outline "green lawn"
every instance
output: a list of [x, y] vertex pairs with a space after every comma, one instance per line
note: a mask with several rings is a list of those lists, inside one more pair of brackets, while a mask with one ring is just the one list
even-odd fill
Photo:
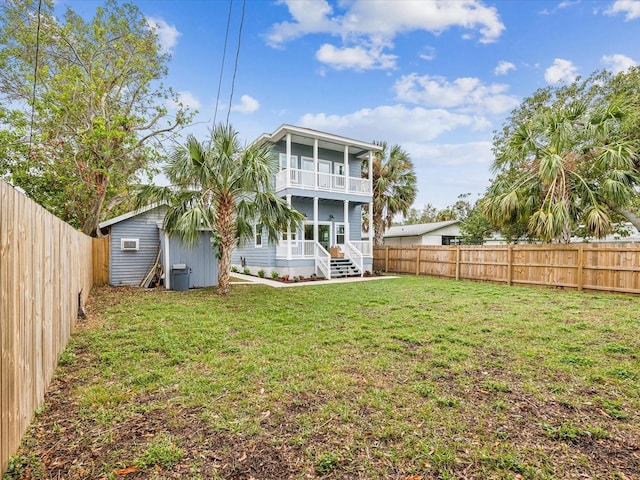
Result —
[[524, 288], [419, 277], [403, 277], [395, 280], [281, 289], [252, 285], [234, 285], [230, 299], [217, 298], [210, 290], [182, 292], [101, 288], [93, 291], [90, 322], [79, 327], [62, 359], [43, 411], [39, 413], [5, 478], [209, 478], [242, 479], [329, 478], [353, 479], [516, 478], [539, 479], [569, 478], [636, 479], [640, 470], [640, 303], [638, 297], [536, 288]]

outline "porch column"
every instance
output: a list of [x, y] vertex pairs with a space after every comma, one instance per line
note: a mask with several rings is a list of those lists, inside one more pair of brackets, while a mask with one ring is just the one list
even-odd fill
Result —
[[373, 186], [372, 182], [373, 180], [372, 176], [373, 166], [373, 162], [374, 156], [372, 151], [370, 151], [369, 154], [369, 160], [368, 177], [368, 181], [371, 195], [372, 193], [373, 195]]
[[[345, 185], [345, 191], [348, 192], [349, 190], [349, 154], [348, 156], [349, 146], [345, 144], [344, 153], [344, 163]], [[346, 219], [345, 221], [345, 229], [346, 227]]]
[[313, 240], [316, 241], [318, 240], [318, 224], [319, 210], [318, 206], [319, 202], [318, 197], [314, 197], [313, 202]]
[[373, 239], [374, 235], [373, 218], [373, 202], [369, 202], [369, 229], [368, 234], [369, 232], [369, 238], [370, 248], [373, 253]]
[[[314, 182], [314, 187], [317, 189], [319, 185], [318, 173], [318, 158], [319, 160], [318, 153], [319, 143], [317, 138], [315, 138], [314, 141], [313, 148], [314, 170], [314, 176], [313, 174]], [[315, 215], [315, 218], [317, 218], [317, 215]]]
[[291, 176], [291, 171], [290, 173], [291, 165], [291, 134], [287, 132], [286, 137], [286, 186], [288, 187], [290, 186]]
[[349, 201], [345, 199], [344, 204], [344, 228], [345, 244], [350, 241], [350, 228], [348, 212], [349, 212]]
[[[287, 260], [291, 260], [292, 256], [292, 252], [291, 231], [291, 225], [292, 224], [288, 223], [287, 228]], [[287, 204], [291, 207], [291, 203], [292, 197], [289, 193], [286, 197]]]

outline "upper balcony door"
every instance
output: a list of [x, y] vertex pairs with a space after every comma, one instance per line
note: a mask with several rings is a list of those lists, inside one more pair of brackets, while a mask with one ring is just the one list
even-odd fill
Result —
[[332, 184], [331, 180], [332, 166], [332, 162], [326, 160], [322, 160], [318, 159], [318, 184], [319, 188], [323, 188], [327, 189], [331, 188]]

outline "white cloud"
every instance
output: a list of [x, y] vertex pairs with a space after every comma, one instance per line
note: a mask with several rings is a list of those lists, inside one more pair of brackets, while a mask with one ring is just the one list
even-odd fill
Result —
[[494, 70], [494, 74], [497, 76], [500, 75], [505, 75], [511, 70], [516, 70], [516, 66], [512, 63], [507, 61], [500, 61]]
[[152, 17], [147, 17], [146, 19], [150, 29], [154, 30], [157, 35], [162, 51], [170, 54], [177, 43], [177, 41], [181, 34], [174, 25], [169, 25], [164, 19]]
[[452, 82], [443, 77], [426, 75], [420, 76], [414, 73], [400, 78], [393, 87], [396, 93], [396, 97], [401, 100], [412, 103], [432, 107], [457, 108], [463, 111], [473, 111], [483, 114], [496, 114], [506, 112], [518, 105], [518, 98], [505, 94], [509, 87], [503, 84], [484, 85], [480, 79], [473, 77], [458, 78]]
[[[332, 6], [325, 0], [282, 0], [278, 3], [287, 4], [292, 20], [274, 24], [266, 36], [268, 46], [279, 47], [304, 35], [320, 33], [341, 36], [343, 47], [325, 45], [315, 54], [320, 62], [327, 58], [334, 62], [329, 64], [335, 67], [348, 68], [352, 65], [357, 69], [395, 67], [395, 56], [383, 53], [383, 49], [393, 48], [393, 39], [399, 34], [415, 31], [428, 31], [437, 34], [454, 27], [464, 28], [463, 39], [478, 38], [479, 43], [491, 43], [496, 41], [505, 29], [495, 8], [486, 6], [478, 0], [460, 0], [453, 2], [446, 0], [402, 0], [402, 4], [385, 0], [354, 0], [350, 2], [338, 2], [338, 5], [345, 8], [341, 15], [334, 14]], [[371, 64], [377, 67], [362, 67]]]
[[436, 57], [436, 51], [434, 47], [427, 46], [423, 48], [423, 53], [419, 54], [419, 57], [424, 60], [429, 61], [434, 60]]
[[333, 11], [331, 5], [325, 0], [279, 0], [278, 4], [286, 4], [293, 19], [293, 22], [282, 22], [273, 25], [269, 34], [267, 34], [267, 44], [273, 47], [279, 47], [283, 44], [289, 41], [294, 40], [308, 34], [319, 33], [339, 33], [340, 27], [336, 21], [329, 18]]
[[381, 48], [374, 48], [367, 49], [361, 46], [337, 48], [329, 44], [323, 44], [316, 53], [317, 60], [338, 70], [351, 69], [359, 71], [375, 69], [383, 69], [394, 68], [397, 56], [382, 53]]
[[259, 102], [255, 99], [248, 95], [242, 95], [240, 104], [232, 105], [231, 110], [236, 112], [248, 114], [248, 113], [252, 113], [258, 110], [260, 106]]
[[416, 165], [451, 166], [489, 165], [493, 161], [492, 142], [473, 142], [457, 144], [417, 143], [409, 143], [402, 145], [411, 151], [412, 157]]
[[408, 108], [403, 105], [393, 105], [391, 106], [380, 106], [373, 109], [363, 109], [345, 115], [305, 114], [298, 120], [301, 126], [317, 129], [323, 131], [339, 131], [344, 135], [356, 138], [384, 139], [394, 143], [401, 143], [411, 141], [419, 142], [432, 140], [445, 133], [463, 127], [474, 127], [483, 120], [467, 115], [452, 113], [442, 109], [427, 109], [420, 107]]
[[201, 103], [197, 97], [188, 91], [179, 91], [177, 101], [171, 100], [173, 99], [167, 101], [167, 106], [172, 109], [176, 109], [179, 103], [190, 109], [200, 109]]
[[612, 6], [604, 12], [608, 15], [615, 15], [619, 13], [625, 13], [625, 21], [634, 20], [632, 19], [640, 18], [640, 0], [616, 0]]
[[563, 59], [556, 58], [552, 66], [549, 67], [545, 72], [545, 80], [549, 83], [571, 82], [577, 77], [577, 68], [571, 61]]
[[604, 55], [601, 59], [602, 62], [608, 70], [612, 71], [615, 74], [625, 71], [634, 66], [638, 65], [638, 63], [629, 57], [622, 54], [615, 54], [613, 55]]

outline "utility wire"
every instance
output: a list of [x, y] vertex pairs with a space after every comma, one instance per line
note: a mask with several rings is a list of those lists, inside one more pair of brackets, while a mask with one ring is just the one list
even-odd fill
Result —
[[32, 142], [34, 125], [35, 111], [36, 91], [37, 83], [38, 63], [39, 57], [40, 35], [41, 18], [42, 0], [39, 0], [38, 7], [37, 23], [35, 52], [34, 73], [32, 95], [31, 116], [30, 123], [29, 146], [29, 154], [31, 154], [32, 148]]
[[243, 25], [245, 10], [246, 0], [243, 0], [242, 14], [241, 19], [238, 38], [238, 42], [235, 60], [234, 70], [233, 74], [229, 104], [227, 113], [226, 124], [227, 126], [229, 123], [229, 116], [231, 108], [234, 91], [235, 81], [237, 71], [239, 54], [240, 50]]
[[213, 126], [215, 127], [221, 88], [223, 73], [225, 61], [227, 46], [231, 17], [232, 12], [233, 0], [230, 0], [230, 3], [225, 37], [223, 53], [222, 62], [220, 73], [218, 89], [216, 100], [214, 116], [213, 122]]

